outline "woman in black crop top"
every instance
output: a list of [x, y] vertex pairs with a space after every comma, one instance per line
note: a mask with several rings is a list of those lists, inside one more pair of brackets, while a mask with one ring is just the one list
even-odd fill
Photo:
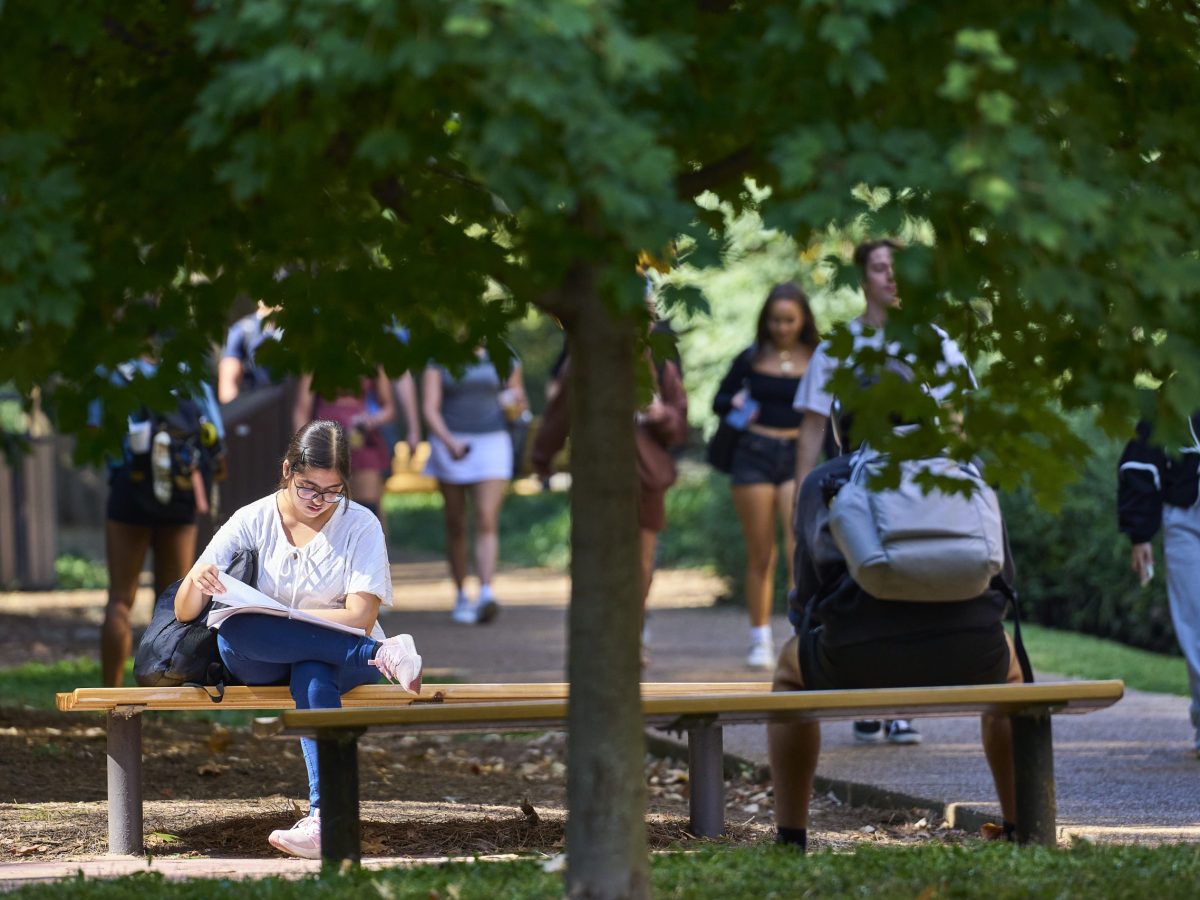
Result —
[[736, 448], [730, 472], [734, 505], [744, 532], [747, 555], [745, 590], [751, 627], [748, 667], [771, 669], [775, 664], [775, 653], [770, 623], [776, 554], [776, 521], [783, 526], [790, 585], [794, 538], [789, 524], [795, 491], [794, 479], [796, 443], [801, 417], [792, 407], [797, 387], [820, 340], [807, 297], [797, 285], [789, 282], [773, 287], [758, 317], [755, 344], [737, 356], [720, 385], [713, 406], [714, 412], [723, 417], [736, 410], [746, 415], [749, 423]]

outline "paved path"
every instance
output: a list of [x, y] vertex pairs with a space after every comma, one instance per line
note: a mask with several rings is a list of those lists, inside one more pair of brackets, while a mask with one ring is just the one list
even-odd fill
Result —
[[[1129, 690], [1125, 699], [1106, 711], [1082, 716], [1059, 716], [1054, 723], [1060, 835], [1123, 841], [1200, 841], [1200, 764], [1191, 749], [1186, 699]], [[499, 575], [495, 587], [504, 607], [497, 621], [487, 626], [457, 626], [449, 621], [452, 593], [440, 563], [407, 563], [394, 566], [397, 608], [383, 617], [387, 633], [413, 632], [428, 666], [470, 681], [557, 681], [564, 680], [567, 578], [541, 569], [509, 571]], [[977, 718], [920, 719], [924, 742], [921, 746], [855, 745], [847, 722], [825, 724], [819, 773], [825, 788], [848, 793], [853, 801], [883, 805], [888, 798], [939, 808], [966, 828], [996, 816], [993, 791], [980, 748]], [[657, 576], [650, 604], [650, 665], [645, 677], [657, 681], [759, 681], [770, 676], [744, 667], [746, 621], [741, 610], [711, 606], [721, 584], [697, 572], [663, 572]], [[224, 877], [299, 876], [312, 872], [315, 865], [298, 860], [171, 860], [103, 859], [81, 862], [0, 863], [0, 888], [71, 876], [78, 872], [103, 877], [154, 868], [168, 877]], [[725, 750], [757, 763], [766, 763], [765, 730], [761, 725], [726, 728]], [[48, 604], [81, 610], [81, 628], [95, 628], [95, 598], [78, 592], [40, 596]], [[0, 595], [0, 607], [10, 612], [31, 602], [30, 595]], [[774, 623], [778, 644], [790, 630], [781, 618]], [[371, 865], [407, 864], [408, 860], [372, 860]], [[139, 614], [144, 618], [149, 604], [140, 602]]]
[[[1058, 716], [1054, 721], [1060, 835], [1083, 835], [1094, 840], [1200, 840], [1200, 764], [1191, 747], [1186, 698], [1128, 690], [1125, 698], [1110, 709], [1082, 716]], [[537, 572], [508, 572], [496, 585], [505, 609], [494, 624], [467, 628], [448, 622], [451, 594], [437, 565], [422, 570], [410, 566], [397, 570], [397, 607], [384, 622], [387, 629], [412, 631], [429, 666], [452, 670], [467, 681], [555, 681], [564, 679], [567, 581], [560, 576]], [[824, 724], [819, 776], [839, 787], [862, 785], [876, 790], [849, 790], [857, 802], [879, 802], [883, 791], [928, 802], [968, 828], [998, 816], [992, 784], [980, 747], [978, 719], [973, 716], [919, 720], [924, 743], [918, 746], [864, 745], [852, 741], [849, 723]], [[711, 681], [766, 680], [769, 674], [744, 668], [747, 623], [741, 610], [710, 605], [721, 585], [694, 572], [663, 572], [656, 579], [650, 602], [650, 665], [645, 678], [657, 681]], [[761, 725], [726, 728], [726, 751], [766, 764], [765, 730]], [[791, 629], [781, 617], [774, 624], [778, 644]], [[1054, 680], [1060, 676], [1039, 674], [1040, 680]]]

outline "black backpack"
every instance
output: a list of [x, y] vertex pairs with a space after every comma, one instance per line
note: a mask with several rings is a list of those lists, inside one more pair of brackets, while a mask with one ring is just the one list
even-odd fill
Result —
[[[175, 618], [174, 599], [182, 580], [171, 585], [157, 598], [152, 618], [137, 647], [134, 662], [134, 676], [138, 686], [146, 687], [198, 686], [206, 689], [214, 703], [219, 703], [223, 698], [225, 685], [236, 683], [221, 661], [217, 643], [217, 630], [206, 625], [206, 618], [215, 600], [209, 596], [199, 615], [189, 622], [181, 622]], [[257, 579], [257, 552], [252, 549], [239, 551], [225, 572], [253, 587]]]

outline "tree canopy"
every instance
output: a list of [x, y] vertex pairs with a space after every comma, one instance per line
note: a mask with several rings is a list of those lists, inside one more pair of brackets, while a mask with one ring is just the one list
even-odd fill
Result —
[[[272, 365], [315, 370], [325, 386], [347, 384], [378, 361], [397, 371], [424, 355], [460, 360], [476, 342], [496, 342], [531, 303], [556, 313], [576, 342], [602, 338], [588, 304], [629, 315], [641, 307], [629, 273], [640, 249], [663, 255], [673, 239], [693, 240], [693, 263], [717, 257], [723, 215], [692, 200], [707, 189], [738, 207], [746, 176], [773, 192], [764, 221], [808, 248], [815, 237], [868, 213], [871, 232], [891, 235], [918, 221], [934, 238], [898, 256], [903, 308], [890, 324], [898, 339], [932, 360], [936, 342], [921, 324], [935, 318], [984, 366], [961, 434], [924, 429], [897, 440], [886, 426], [890, 408], [934, 419], [928, 398], [904, 387], [864, 399], [858, 420], [873, 442], [917, 454], [945, 441], [957, 455], [990, 448], [995, 478], [1052, 492], [1087, 450], [1060, 413], [1095, 407], [1109, 431], [1124, 431], [1135, 414], [1137, 382], [1153, 385], [1163, 418], [1180, 419], [1198, 396], [1200, 186], [1198, 20], [1193, 4], [1168, 0], [1016, 0], [1012, 3], [836, 0], [748, 3], [694, 0], [669, 7], [618, 0], [196, 0], [192, 3], [10, 0], [0, 6], [7, 41], [0, 68], [0, 381], [41, 396], [62, 429], [80, 431], [87, 399], [104, 395], [114, 430], [130, 406], [169, 388], [170, 373], [135, 399], [111, 390], [94, 372], [136, 354], [157, 331], [164, 359], [200, 369], [239, 294], [279, 301], [287, 337]], [[589, 411], [625, 435], [633, 397]], [[382, 331], [394, 315], [413, 331], [407, 350]], [[635, 356], [613, 354], [611, 365], [629, 371]], [[288, 265], [305, 277], [273, 280]]]

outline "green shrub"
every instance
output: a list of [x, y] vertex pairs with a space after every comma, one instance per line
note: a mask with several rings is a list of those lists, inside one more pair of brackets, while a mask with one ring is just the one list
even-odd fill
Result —
[[59, 588], [65, 590], [90, 589], [104, 589], [108, 587], [108, 574], [106, 566], [103, 562], [69, 554], [65, 554], [58, 557], [55, 562], [56, 580]]

